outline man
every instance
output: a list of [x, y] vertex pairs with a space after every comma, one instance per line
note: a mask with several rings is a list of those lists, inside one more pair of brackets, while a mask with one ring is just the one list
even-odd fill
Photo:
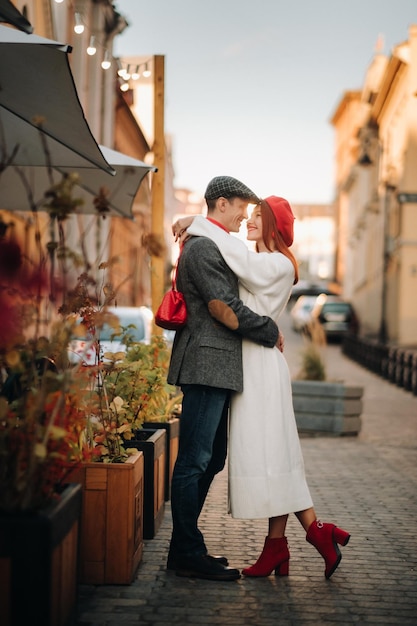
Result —
[[[185, 242], [178, 266], [177, 287], [185, 296], [188, 316], [186, 327], [176, 332], [167, 382], [181, 387], [183, 394], [179, 451], [172, 479], [171, 498], [173, 530], [167, 564], [167, 568], [176, 570], [177, 575], [216, 580], [237, 580], [240, 576], [239, 571], [228, 566], [227, 558], [209, 556], [201, 531], [198, 527], [198, 519], [211, 483], [216, 473], [224, 468], [227, 450], [227, 418], [230, 392], [243, 390], [241, 343], [243, 337], [273, 349], [279, 342], [279, 329], [270, 317], [256, 315], [239, 300], [238, 280], [224, 261], [216, 245], [206, 237], [191, 237]], [[260, 201], [248, 187], [236, 179], [228, 176], [217, 176], [209, 182], [205, 195], [209, 220], [228, 232], [238, 232], [243, 219], [247, 219], [247, 208], [250, 203], [256, 204]]]

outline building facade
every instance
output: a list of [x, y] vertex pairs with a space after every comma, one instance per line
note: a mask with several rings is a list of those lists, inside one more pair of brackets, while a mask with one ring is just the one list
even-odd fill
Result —
[[[133, 84], [120, 77], [120, 70], [128, 65], [125, 61], [114, 57], [113, 49], [115, 40], [129, 25], [124, 17], [115, 8], [112, 0], [13, 0], [14, 4], [32, 24], [35, 34], [71, 45], [72, 49], [69, 60], [79, 99], [89, 126], [96, 142], [152, 165], [154, 137], [149, 140], [135, 109]], [[159, 174], [149, 173], [143, 180], [133, 203], [133, 220], [115, 217], [103, 219], [95, 224], [91, 216], [72, 216], [67, 223], [68, 246], [75, 250], [83, 237], [83, 254], [92, 266], [106, 260], [117, 259], [108, 270], [110, 280], [118, 290], [118, 304], [135, 306], [144, 305], [152, 306], [151, 266], [157, 250], [146, 245], [155, 226], [153, 219], [153, 178]], [[170, 165], [169, 144], [165, 144], [159, 151], [164, 164], [157, 169], [164, 172], [165, 198], [169, 204], [174, 196], [173, 185], [173, 171]], [[159, 211], [163, 216], [165, 202], [163, 197], [159, 202]], [[160, 245], [157, 251], [165, 256], [169, 253]], [[152, 84], [153, 76], [146, 80]]]
[[377, 51], [368, 69], [362, 90], [345, 92], [332, 118], [335, 134], [337, 239], [336, 276], [343, 287], [343, 294], [355, 304], [361, 320], [361, 331], [363, 335], [403, 346], [417, 345], [417, 24], [409, 28], [409, 39], [396, 46], [389, 57]]

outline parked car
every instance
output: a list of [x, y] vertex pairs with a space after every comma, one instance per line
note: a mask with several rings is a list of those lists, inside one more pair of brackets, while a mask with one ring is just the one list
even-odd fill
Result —
[[348, 333], [357, 334], [359, 330], [359, 321], [352, 304], [337, 296], [333, 296], [322, 294], [316, 298], [316, 302], [311, 312], [311, 322], [318, 321], [323, 329], [327, 338], [335, 338], [340, 339]]
[[299, 296], [290, 312], [291, 323], [292, 327], [296, 332], [300, 332], [304, 331], [307, 325], [311, 319], [311, 312], [315, 303], [317, 299], [317, 296], [311, 295], [302, 295], [304, 296]]
[[[122, 336], [127, 332], [132, 340], [136, 342], [150, 343], [152, 330], [153, 314], [149, 307], [142, 306], [140, 307], [109, 307], [108, 311], [118, 317], [120, 324], [121, 330], [120, 334], [115, 335], [115, 329], [105, 324], [99, 332], [100, 349], [101, 357], [107, 352], [124, 352], [126, 347], [122, 340]], [[91, 337], [74, 335], [69, 345], [68, 356], [71, 363], [77, 363], [81, 358], [85, 365], [94, 365], [97, 361], [97, 357], [95, 349], [91, 342]]]
[[332, 295], [337, 295], [337, 292], [326, 283], [324, 282], [315, 283], [308, 280], [299, 280], [297, 284], [292, 288], [292, 290], [289, 301], [290, 305], [295, 303], [300, 296], [308, 295], [311, 296], [317, 296], [321, 294]]

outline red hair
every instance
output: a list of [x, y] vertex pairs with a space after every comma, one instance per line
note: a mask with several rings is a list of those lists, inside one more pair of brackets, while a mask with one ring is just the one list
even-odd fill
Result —
[[262, 221], [262, 239], [267, 249], [272, 252], [277, 251], [286, 256], [293, 263], [295, 276], [293, 285], [297, 283], [299, 278], [298, 265], [294, 255], [286, 244], [278, 228], [274, 213], [266, 201], [261, 201], [259, 206], [260, 206]]

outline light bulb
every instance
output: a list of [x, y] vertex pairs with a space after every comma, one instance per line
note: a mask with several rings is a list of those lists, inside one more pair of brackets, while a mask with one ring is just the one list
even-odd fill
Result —
[[151, 76], [151, 71], [149, 70], [148, 63], [145, 64], [145, 70], [144, 68], [143, 75], [144, 77], [148, 77]]
[[101, 67], [105, 70], [109, 69], [111, 67], [111, 63], [110, 56], [108, 50], [105, 50], [104, 58], [101, 64]]
[[129, 86], [128, 82], [125, 82], [121, 84], [120, 89], [121, 91], [125, 92], [129, 90]]
[[56, 4], [57, 2], [58, 4], [63, 2], [65, 0], [55, 0]]
[[139, 65], [137, 65], [134, 71], [131, 75], [132, 80], [138, 80], [140, 76], [139, 69]]
[[81, 34], [84, 32], [84, 28], [85, 28], [80, 14], [76, 12], [75, 15], [75, 22], [74, 29], [75, 33], [80, 34]]
[[95, 37], [93, 36], [91, 36], [89, 46], [87, 49], [87, 54], [91, 56], [95, 55], [97, 50], [95, 44]]
[[116, 59], [117, 72], [118, 76], [123, 78], [124, 74], [125, 71], [119, 58]]

